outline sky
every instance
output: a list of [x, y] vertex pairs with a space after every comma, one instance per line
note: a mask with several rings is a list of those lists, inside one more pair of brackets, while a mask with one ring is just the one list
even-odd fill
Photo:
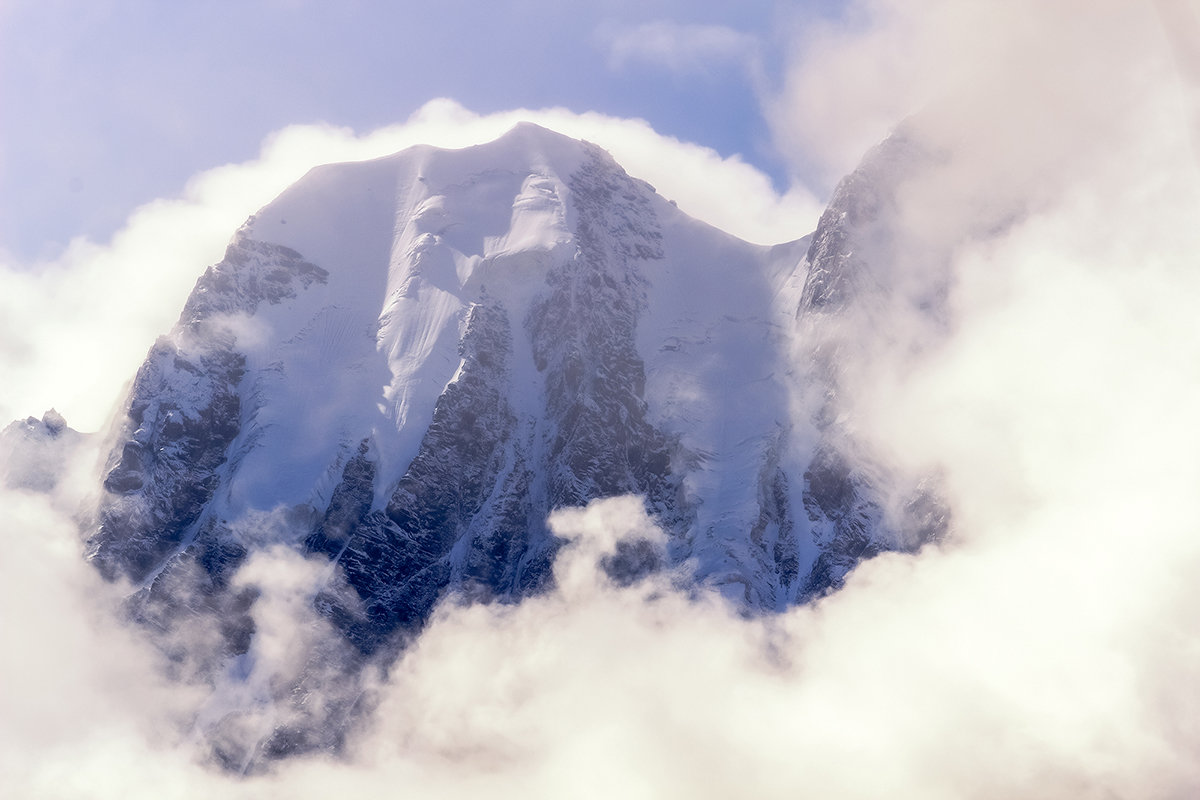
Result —
[[[417, 797], [613, 797], [1185, 798], [1200, 794], [1200, 637], [1200, 540], [1195, 487], [1199, 485], [1200, 301], [1200, 5], [1193, 0], [864, 0], [845, 8], [654, 3], [524, 4], [525, 20], [488, 19], [444, 3], [424, 31], [481, 23], [480, 47], [403, 33], [362, 3], [356, 25], [319, 18], [308, 37], [265, 21], [306, 18], [304, 3], [247, 4], [243, 20], [159, 19], [118, 4], [7, 3], [3, 8], [4, 186], [28, 189], [28, 202], [7, 204], [46, 208], [76, 176], [81, 197], [98, 175], [125, 175], [140, 188], [121, 201], [67, 204], [70, 219], [3, 236], [10, 261], [0, 277], [0, 348], [13, 409], [70, 394], [69, 419], [102, 420], [118, 391], [103, 375], [130, 375], [155, 332], [169, 326], [195, 276], [244, 215], [300, 175], [314, 157], [358, 158], [426, 137], [451, 145], [500, 132], [519, 115], [592, 137], [687, 210], [750, 238], [787, 237], [793, 217], [812, 223], [830, 184], [899, 121], [938, 161], [903, 186], [893, 211], [904, 235], [888, 266], [918, 284], [931, 266], [913, 254], [941, 253], [953, 277], [945, 336], [931, 347], [922, 321], [893, 308], [876, 357], [848, 386], [857, 429], [904, 471], [940, 470], [956, 524], [948, 545], [868, 560], [835, 595], [767, 619], [745, 619], [713, 597], [683, 595], [665, 579], [616, 588], [594, 566], [621, 535], [655, 535], [637, 498], [618, 498], [552, 516], [554, 531], [575, 543], [556, 564], [557, 590], [520, 606], [445, 608], [377, 687], [381, 710], [340, 760], [304, 759], [249, 781], [204, 769], [182, 730], [204, 698], [163, 678], [158, 654], [107, 610], [119, 600], [80, 559], [73, 517], [88, 481], [71, 477], [53, 497], [5, 491], [0, 576], [0, 784], [29, 797], [316, 797], [406, 789]], [[260, 680], [293, 675], [322, 632], [310, 609], [316, 568], [290, 551], [266, 551], [250, 561], [236, 580], [259, 588]], [[357, 93], [368, 75], [397, 108], [354, 119], [318, 107], [341, 84]], [[78, 168], [42, 156], [43, 181], [19, 177], [9, 147], [16, 140], [34, 152], [73, 152]], [[287, 72], [231, 64], [266, 45], [286, 53]], [[37, 82], [64, 107], [17, 114]], [[446, 82], [405, 102], [416, 64]], [[196, 94], [200, 123], [177, 91], [189, 81], [223, 88]], [[375, 44], [333, 59], [330, 47], [355, 32]], [[39, 79], [14, 79], [13, 59], [38, 64]], [[179, 154], [212, 146], [222, 154], [180, 166]], [[241, 140], [226, 141], [232, 121], [259, 116]], [[577, 96], [563, 63], [584, 62]], [[154, 58], [130, 55], [146, 39], [158, 43]], [[474, 85], [526, 87], [499, 98]], [[90, 395], [69, 392], [87, 374]]]

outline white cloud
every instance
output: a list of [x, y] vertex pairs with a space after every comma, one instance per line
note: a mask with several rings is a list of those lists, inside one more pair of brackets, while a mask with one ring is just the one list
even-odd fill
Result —
[[[315, 758], [284, 763], [271, 775], [245, 779], [195, 767], [190, 742], [162, 738], [194, 696], [176, 696], [165, 706], [152, 660], [132, 637], [107, 625], [93, 635], [79, 616], [98, 589], [68, 547], [53, 563], [66, 581], [33, 572], [9, 601], [27, 603], [27, 624], [49, 647], [16, 660], [3, 685], [5, 706], [21, 696], [5, 779], [13, 790], [48, 797], [324, 797], [331, 793], [394, 791], [441, 797], [613, 796], [712, 797], [742, 792], [765, 798], [794, 796], [798, 789], [829, 797], [1002, 797], [1177, 796], [1200, 781], [1192, 756], [1199, 745], [1189, 678], [1200, 665], [1200, 650], [1188, 644], [1200, 593], [1184, 576], [1200, 562], [1195, 548], [1170, 531], [1138, 530], [1152, 547], [1125, 551], [1102, 548], [1129, 525], [1165, 521], [1096, 507], [1086, 537], [1055, 509], [1038, 510], [1015, 526], [993, 518], [993, 536], [969, 539], [950, 551], [879, 557], [854, 573], [846, 589], [820, 603], [776, 617], [745, 620], [714, 596], [692, 597], [675, 589], [668, 574], [622, 589], [609, 583], [594, 561], [624, 535], [655, 537], [639, 501], [620, 497], [554, 516], [551, 527], [579, 544], [565, 550], [556, 569], [561, 589], [514, 606], [445, 606], [378, 688], [382, 702], [370, 726], [356, 735], [345, 760]], [[263, 586], [268, 599], [256, 618], [268, 635], [262, 678], [291, 674], [313, 617], [306, 603], [316, 576], [310, 563], [277, 551], [251, 563], [238, 581]], [[47, 522], [6, 501], [17, 510], [14, 532]], [[45, 563], [47, 556], [20, 551], [13, 570]], [[48, 597], [49, 604], [28, 606], [28, 596]], [[77, 659], [59, 647], [83, 648]]]
[[799, 159], [820, 164], [834, 179], [848, 171], [868, 146], [881, 139], [900, 120], [921, 110], [942, 136], [954, 136], [995, 152], [997, 173], [1017, 167], [1021, 179], [1037, 179], [1046, 168], [1061, 174], [1103, 145], [1087, 134], [1117, 125], [1139, 125], [1137, 87], [1150, 83], [1170, 92], [1163, 80], [1175, 85], [1177, 76], [1161, 74], [1167, 41], [1152, 5], [1124, 0], [995, 3], [984, 0], [940, 0], [919, 4], [890, 0], [861, 0], [853, 5], [852, 24], [815, 26], [795, 52], [786, 83], [772, 111], [781, 143]]
[[799, 189], [780, 196], [765, 175], [736, 157], [724, 159], [710, 149], [658, 135], [646, 122], [557, 109], [510, 111], [480, 116], [447, 99], [428, 102], [406, 122], [359, 136], [347, 129], [318, 125], [291, 126], [270, 136], [257, 161], [214, 168], [192, 178], [180, 198], [154, 201], [138, 209], [108, 245], [75, 239], [61, 257], [50, 263], [0, 265], [0, 369], [6, 377], [6, 391], [0, 403], [0, 420], [40, 413], [55, 406], [73, 426], [88, 430], [102, 426], [125, 381], [131, 378], [155, 337], [171, 328], [193, 284], [207, 265], [218, 262], [235, 228], [315, 164], [378, 157], [421, 142], [456, 148], [492, 140], [523, 119], [605, 146], [630, 173], [654, 183], [659, 191], [692, 215], [752, 241], [771, 243], [797, 238], [811, 230], [819, 209], [814, 199]]
[[0, 785], [8, 795], [26, 797], [81, 797], [115, 795], [113, 787], [131, 779], [107, 770], [112, 763], [133, 767], [129, 753], [145, 761], [147, 779], [191, 768], [181, 744], [185, 738], [189, 712], [201, 695], [166, 680], [160, 659], [141, 634], [117, 624], [119, 595], [81, 557], [76, 522], [41, 496], [23, 492], [1, 491], [5, 516], [0, 526], [0, 543], [6, 555], [0, 563], [0, 609], [3, 645], [0, 649], [0, 703], [4, 720], [0, 727]]
[[[512, 606], [446, 606], [379, 687], [382, 702], [369, 728], [358, 733], [345, 760], [311, 759], [283, 763], [273, 775], [243, 779], [190, 766], [188, 748], [154, 745], [144, 726], [165, 723], [155, 706], [143, 701], [110, 704], [70, 723], [60, 747], [19, 747], [11, 785], [49, 797], [143, 796], [322, 797], [332, 792], [400, 791], [425, 796], [552, 797], [717, 797], [737, 793], [780, 799], [804, 791], [825, 797], [1024, 797], [1181, 796], [1200, 781], [1193, 755], [1200, 744], [1189, 677], [1200, 664], [1200, 650], [1188, 644], [1200, 591], [1167, 567], [1184, 552], [1127, 554], [1084, 552], [1058, 519], [1046, 515], [997, 538], [915, 558], [896, 555], [874, 559], [853, 575], [847, 588], [819, 604], [767, 619], [742, 619], [714, 596], [687, 597], [662, 575], [626, 589], [611, 585], [593, 565], [605, 542], [649, 526], [636, 501], [617, 498], [551, 519], [559, 534], [586, 537], [558, 568], [573, 577], [565, 589]], [[131, 680], [153, 675], [140, 663], [124, 664], [125, 652], [98, 649], [83, 670], [46, 658], [45, 673], [81, 678], [81, 700], [114, 697], [93, 675], [120, 666]], [[308, 565], [284, 557], [256, 577], [282, 589], [275, 622], [282, 633], [311, 615], [286, 599], [312, 581]], [[62, 617], [46, 615], [47, 632], [63, 632]], [[1200, 566], [1193, 548], [1182, 566]]]

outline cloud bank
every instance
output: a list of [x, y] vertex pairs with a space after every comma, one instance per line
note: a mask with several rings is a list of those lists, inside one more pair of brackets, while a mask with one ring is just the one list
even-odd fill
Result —
[[[653, 536], [638, 501], [618, 498], [555, 517], [557, 530], [582, 542], [563, 557], [561, 591], [514, 606], [444, 607], [421, 638], [379, 684], [380, 710], [341, 760], [283, 763], [276, 774], [240, 780], [197, 767], [186, 744], [155, 736], [188, 707], [185, 693], [160, 707], [154, 659], [137, 639], [105, 627], [94, 639], [81, 614], [102, 590], [73, 557], [74, 531], [56, 510], [26, 495], [6, 496], [5, 548], [3, 591], [5, 614], [22, 609], [14, 636], [26, 649], [5, 648], [3, 700], [7, 713], [4, 779], [17, 795], [60, 797], [327, 796], [332, 792], [407, 792], [420, 796], [669, 797], [1180, 798], [1200, 791], [1200, 649], [1196, 486], [1200, 484], [1200, 336], [1193, 321], [1200, 293], [1200, 185], [1187, 97], [1157, 14], [1140, 3], [902, 3], [879, 1], [805, 48], [779, 110], [781, 128], [836, 168], [842, 144], [902, 116], [942, 165], [902, 186], [898, 208], [912, 237], [950, 260], [949, 321], [945, 337], [902, 359], [881, 359], [854, 407], [861, 427], [898, 462], [915, 470], [941, 468], [956, 521], [955, 540], [942, 548], [882, 556], [863, 564], [834, 596], [769, 619], [742, 619], [716, 598], [684, 596], [665, 575], [628, 588], [613, 587], [591, 566], [603, 543], [629, 533]], [[281, 600], [269, 606], [281, 632], [294, 623], [310, 568], [279, 558], [270, 576]], [[902, 342], [924, 328], [898, 314], [893, 333]], [[897, 256], [897, 264], [920, 272], [921, 262]], [[44, 700], [69, 700], [46, 714]]]

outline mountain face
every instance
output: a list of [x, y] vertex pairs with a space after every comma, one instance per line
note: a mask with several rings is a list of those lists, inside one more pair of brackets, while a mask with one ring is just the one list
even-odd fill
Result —
[[[864, 258], [884, 232], [897, 166], [910, 163], [901, 141], [889, 140], [839, 187], [815, 234], [774, 248], [748, 244], [690, 218], [595, 146], [522, 124], [496, 142], [455, 152], [420, 146], [380, 160], [318, 167], [249, 220], [234, 236], [224, 258], [201, 276], [174, 329], [152, 346], [115, 425], [88, 545], [90, 558], [105, 576], [133, 584], [132, 612], [175, 643], [169, 632], [197, 616], [213, 620], [219, 634], [203, 655], [176, 644], [178, 661], [209, 672], [247, 652], [254, 638], [253, 593], [232, 578], [253, 553], [278, 545], [328, 563], [331, 578], [314, 605], [347, 644], [346, 670], [402, 642], [444, 597], [510, 602], [547, 588], [558, 543], [544, 524], [549, 511], [607, 496], [636, 493], [669, 536], [666, 549], [628, 542], [605, 566], [614, 581], [629, 581], [650, 570], [679, 567], [750, 612], [778, 610], [836, 588], [856, 562], [884, 550], [914, 548], [943, 535], [947, 515], [930, 485], [905, 486], [855, 437], [843, 380], [886, 318], [886, 291]], [[349, 698], [319, 724], [281, 729], [261, 749], [269, 755], [337, 745], [339, 723], [354, 713]]]

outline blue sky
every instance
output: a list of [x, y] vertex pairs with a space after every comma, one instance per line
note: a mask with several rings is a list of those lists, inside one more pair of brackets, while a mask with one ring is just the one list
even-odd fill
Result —
[[431, 98], [450, 97], [477, 113], [555, 106], [647, 120], [658, 132], [743, 158], [769, 175], [779, 190], [789, 184], [801, 156], [781, 152], [764, 108], [780, 87], [788, 57], [807, 28], [844, 15], [845, 0], [710, 2], [603, 0], [585, 3], [538, 0], [408, 2], [284, 0], [246, 0], [185, 4], [146, 0], [11, 0], [0, 6], [0, 249], [19, 261], [55, 258], [74, 235], [105, 242], [138, 204], [178, 194], [189, 177], [206, 168], [252, 159], [266, 135], [290, 124], [324, 122], [362, 132], [404, 120]]

